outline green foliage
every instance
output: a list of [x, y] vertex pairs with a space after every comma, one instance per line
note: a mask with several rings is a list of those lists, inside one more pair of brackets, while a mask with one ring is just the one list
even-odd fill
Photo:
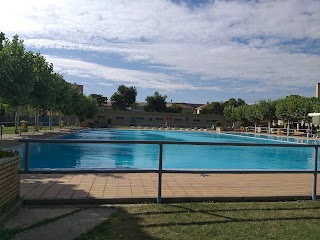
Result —
[[246, 106], [244, 112], [244, 113], [246, 120], [251, 121], [249, 122], [254, 122], [256, 125], [257, 123], [258, 122], [260, 118], [259, 117], [258, 106], [257, 104], [253, 104], [253, 105]]
[[107, 122], [107, 124], [112, 124], [112, 118], [110, 117], [108, 117]]
[[320, 111], [320, 98], [314, 97], [313, 97], [309, 99], [309, 102], [312, 106], [312, 112], [316, 112], [319, 113]]
[[13, 107], [12, 107], [8, 104], [7, 104], [0, 102], [0, 116], [14, 116], [14, 112], [15, 112]]
[[299, 121], [308, 119], [307, 118], [307, 114], [311, 112], [313, 109], [312, 101], [310, 101], [310, 99], [297, 95], [292, 95], [288, 96], [284, 99], [278, 100], [277, 104], [276, 105], [276, 116], [286, 122]]
[[48, 63], [44, 57], [39, 53], [35, 54], [32, 51], [26, 52], [22, 40], [19, 40], [18, 36], [14, 36], [12, 41], [5, 38], [1, 31], [0, 36], [0, 97], [1, 101], [0, 106], [0, 115], [11, 115], [13, 107], [17, 108], [16, 121], [16, 129], [17, 129], [21, 105], [24, 113], [36, 113], [38, 120], [38, 114], [41, 110], [45, 114], [50, 108], [70, 116], [77, 116], [81, 119], [90, 118], [97, 112], [97, 106], [96, 101], [83, 95], [74, 85], [65, 81], [61, 75], [53, 72], [53, 65]]
[[3, 49], [3, 42], [5, 39], [5, 34], [2, 32], [0, 32], [0, 51], [4, 50]]
[[5, 38], [4, 44], [0, 53], [0, 96], [4, 101], [12, 106], [24, 106], [30, 103], [30, 95], [33, 90], [35, 80], [33, 70], [34, 57], [32, 52], [26, 52], [22, 40], [19, 40], [18, 35], [14, 36], [12, 42]]
[[236, 121], [238, 121], [245, 125], [247, 124], [248, 120], [246, 113], [246, 112], [248, 108], [248, 106], [243, 105], [235, 108], [234, 109], [234, 113]]
[[220, 121], [217, 121], [216, 123], [216, 127], [220, 127], [222, 125]]
[[1, 150], [0, 148], [0, 158], [11, 157], [15, 156], [19, 154], [17, 151], [11, 150]]
[[247, 105], [245, 101], [239, 98], [236, 100], [235, 98], [231, 98], [223, 104], [224, 106], [224, 108], [229, 106], [233, 106], [235, 108], [241, 106]]
[[224, 109], [223, 113], [226, 118], [232, 122], [235, 122], [236, 120], [235, 107], [231, 105], [230, 106], [226, 106]]
[[163, 96], [158, 93], [160, 92], [155, 92], [153, 96], [147, 96], [145, 100], [146, 100], [146, 105], [144, 106], [144, 110], [148, 112], [165, 112], [167, 109], [166, 104], [166, 100], [167, 96], [165, 95]]
[[53, 65], [48, 63], [44, 57], [38, 53], [34, 55], [34, 59], [33, 70], [35, 80], [33, 90], [31, 93], [32, 104], [35, 108], [42, 109], [49, 109], [49, 107], [52, 107], [52, 104], [55, 100], [55, 89], [53, 71]]
[[267, 100], [269, 101], [264, 100], [260, 100], [256, 106], [257, 115], [258, 119], [262, 122], [269, 121], [276, 119], [276, 101]]
[[137, 94], [137, 91], [135, 87], [134, 86], [128, 87], [127, 87], [124, 85], [120, 85], [118, 88], [117, 92], [112, 95], [110, 99], [112, 104], [112, 108], [119, 110], [125, 111], [128, 108], [135, 103]]
[[224, 103], [220, 102], [211, 102], [211, 103], [202, 108], [200, 112], [202, 114], [223, 114], [224, 107]]
[[176, 104], [170, 104], [172, 105], [166, 108], [166, 112], [175, 113], [181, 113], [183, 109], [182, 107]]
[[103, 96], [104, 95], [98, 94], [90, 94], [89, 97], [90, 98], [94, 99], [98, 107], [100, 107], [107, 103], [108, 98]]

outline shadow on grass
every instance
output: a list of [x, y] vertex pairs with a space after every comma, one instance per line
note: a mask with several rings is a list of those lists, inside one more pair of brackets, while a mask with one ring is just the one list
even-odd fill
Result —
[[[152, 215], [171, 214], [175, 215], [182, 214], [193, 214], [208, 215], [218, 220], [206, 221], [197, 221], [200, 219], [195, 219], [195, 221], [185, 222], [181, 222], [154, 224], [146, 224], [145, 227], [159, 227], [182, 226], [195, 226], [215, 224], [232, 223], [260, 222], [281, 221], [290, 221], [313, 220], [320, 220], [320, 213], [316, 216], [305, 216], [304, 211], [320, 210], [320, 206], [314, 207], [289, 207], [285, 208], [281, 207], [277, 208], [255, 208], [245, 208], [215, 209], [210, 209], [206, 210], [200, 209], [195, 209], [191, 207], [185, 207], [189, 205], [178, 204], [180, 205], [166, 205], [170, 208], [180, 209], [184, 209], [181, 211], [173, 211], [153, 212], [149, 212], [139, 213], [135, 215]], [[291, 213], [283, 217], [279, 217], [279, 211], [287, 211]], [[259, 217], [254, 216], [256, 215], [250, 216], [247, 211], [260, 214], [267, 213]], [[274, 211], [276, 214], [270, 217], [264, 216], [270, 214], [270, 211]], [[227, 216], [227, 214], [235, 216]], [[225, 215], [222, 213], [226, 213]]]
[[[304, 204], [293, 204], [289, 203], [283, 206], [284, 203], [265, 204], [255, 203], [248, 205], [245, 203], [236, 203], [230, 206], [226, 203], [218, 204], [213, 203], [177, 204], [172, 205], [168, 204], [159, 205], [155, 204], [131, 205], [124, 206], [117, 208], [117, 212], [107, 220], [90, 231], [82, 235], [78, 240], [91, 239], [272, 239], [292, 239], [292, 235], [297, 237], [293, 239], [320, 239], [317, 230], [320, 218], [320, 211], [319, 207], [314, 207], [320, 203], [309, 202]], [[301, 205], [301, 209], [297, 208]]]
[[170, 214], [174, 214], [193, 213], [201, 213], [211, 215], [217, 215], [212, 213], [223, 212], [231, 212], [229, 211], [236, 212], [240, 212], [257, 211], [265, 212], [270, 211], [290, 211], [297, 210], [295, 211], [312, 210], [320, 210], [320, 206], [318, 207], [306, 207], [286, 208], [245, 208], [225, 209], [204, 210], [195, 209], [184, 207], [182, 207], [180, 203], [180, 205], [169, 205], [169, 204], [166, 206], [170, 206], [175, 208], [182, 209], [183, 210], [167, 211], [159, 211], [147, 212], [132, 214], [135, 215], [140, 215], [138, 216], [147, 215]]
[[141, 222], [142, 220], [128, 212], [127, 210], [122, 208], [118, 208], [117, 210], [109, 219], [83, 234], [75, 240], [89, 240], [96, 239], [94, 240], [105, 239], [126, 239], [130, 240], [135, 239], [145, 239], [156, 240], [160, 239], [150, 235], [144, 231]]

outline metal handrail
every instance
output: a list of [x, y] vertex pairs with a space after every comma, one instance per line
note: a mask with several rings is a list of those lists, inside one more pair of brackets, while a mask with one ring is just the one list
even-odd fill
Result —
[[[158, 173], [158, 191], [157, 202], [161, 204], [162, 194], [162, 174], [165, 173], [230, 173], [241, 174], [246, 173], [246, 174], [285, 173], [292, 173], [296, 174], [307, 173], [313, 173], [313, 178], [312, 199], [316, 201], [317, 189], [318, 161], [318, 149], [320, 144], [312, 144], [282, 143], [279, 144], [271, 143], [264, 144], [260, 143], [245, 143], [205, 142], [188, 142], [168, 141], [152, 140], [154, 141], [136, 140], [94, 140], [72, 139], [37, 139], [19, 139], [19, 142], [25, 143], [25, 169], [20, 172], [23, 173], [94, 173]], [[211, 170], [205, 169], [199, 170], [163, 169], [162, 165], [163, 161], [163, 145], [186, 145], [209, 146], [219, 146], [242, 147], [283, 147], [306, 148], [314, 148], [314, 166], [313, 170]], [[104, 169], [74, 170], [66, 169], [68, 170], [54, 169], [49, 170], [47, 169], [43, 170], [30, 171], [29, 165], [30, 151], [30, 143], [61, 143], [66, 144], [74, 143], [79, 144], [83, 143], [106, 144], [140, 144], [159, 145], [159, 164], [158, 169]]]

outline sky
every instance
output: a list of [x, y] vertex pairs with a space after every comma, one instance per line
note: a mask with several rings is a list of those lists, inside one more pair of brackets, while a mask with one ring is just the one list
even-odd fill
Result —
[[17, 33], [24, 42], [26, 49], [38, 52], [45, 56], [48, 62], [53, 63], [55, 71], [61, 73], [67, 81], [84, 85], [84, 93], [88, 95], [93, 93], [101, 94], [110, 98], [120, 85], [135, 86], [138, 92], [137, 101], [141, 102], [156, 91], [163, 95], [167, 95], [167, 101], [195, 103], [203, 103], [215, 101], [225, 101], [231, 98], [240, 98], [251, 104], [264, 98], [273, 100], [294, 94], [310, 97], [315, 96], [315, 86], [320, 80], [320, 0], [266, 0], [246, 1], [166, 0], [17, 0], [0, 0], [1, 11], [0, 18], [0, 29], [9, 39]]

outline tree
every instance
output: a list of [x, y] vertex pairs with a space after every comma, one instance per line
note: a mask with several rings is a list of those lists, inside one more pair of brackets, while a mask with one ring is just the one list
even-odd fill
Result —
[[270, 129], [271, 125], [271, 121], [276, 119], [276, 113], [275, 115], [276, 107], [276, 101], [267, 100], [269, 101], [264, 100], [260, 100], [257, 105], [257, 111], [258, 119], [263, 122], [268, 121], [268, 133], [272, 132], [271, 131]]
[[126, 111], [132, 104], [134, 104], [136, 100], [137, 92], [136, 88], [132, 86], [131, 87], [127, 87], [124, 85], [120, 85], [118, 88], [117, 92], [112, 95], [110, 99], [112, 104], [112, 106], [114, 109]]
[[256, 129], [258, 122], [260, 119], [259, 117], [258, 106], [257, 104], [253, 104], [253, 105], [246, 106], [245, 109], [245, 115], [248, 121], [253, 122], [255, 126], [255, 131], [256, 133]]
[[224, 108], [230, 106], [232, 106], [236, 108], [237, 107], [241, 106], [246, 105], [246, 102], [243, 100], [239, 98], [238, 99], [237, 101], [235, 98], [230, 98], [228, 101], [224, 102]]
[[104, 103], [105, 104], [106, 104], [108, 99], [109, 98], [102, 96], [104, 95], [98, 94], [90, 94], [89, 97], [90, 97], [96, 102], [98, 107], [102, 107]]
[[98, 110], [97, 105], [95, 99], [94, 99], [89, 96], [90, 97], [86, 97], [85, 104], [84, 120], [85, 119], [92, 119], [97, 112]]
[[202, 114], [223, 114], [223, 103], [217, 102], [211, 102], [211, 103], [202, 108], [200, 112]]
[[310, 103], [312, 106], [312, 112], [316, 112], [319, 113], [320, 111], [320, 98], [314, 97], [313, 97], [309, 99]]
[[183, 109], [182, 107], [176, 104], [170, 104], [172, 105], [166, 108], [166, 112], [175, 113], [181, 113]]
[[307, 114], [311, 112], [313, 108], [310, 99], [297, 95], [290, 95], [283, 99], [278, 100], [278, 101], [276, 105], [276, 116], [283, 121], [288, 123], [288, 126], [287, 135], [289, 135], [289, 125], [290, 123], [295, 121], [300, 122], [306, 119], [307, 119]]
[[20, 112], [20, 107], [30, 104], [30, 94], [33, 90], [34, 84], [35, 78], [34, 80], [33, 65], [34, 58], [32, 52], [26, 52], [22, 40], [19, 40], [18, 35], [14, 36], [11, 42], [7, 39], [5, 39], [3, 44], [4, 35], [1, 32], [0, 41], [0, 90], [0, 96], [4, 101], [12, 106], [16, 107], [15, 126], [15, 132], [18, 133], [19, 122]]
[[166, 110], [166, 100], [167, 96], [166, 95], [162, 96], [158, 93], [160, 92], [155, 92], [153, 96], [147, 96], [145, 100], [146, 100], [146, 104], [144, 107], [145, 111], [150, 112], [165, 112]]
[[83, 121], [88, 118], [92, 118], [97, 111], [98, 109], [96, 103], [96, 102], [93, 98], [89, 97], [87, 97], [80, 92], [79, 92], [77, 88], [73, 88], [72, 91], [72, 104], [74, 108], [74, 115], [78, 117], [81, 120], [79, 121]]
[[230, 106], [226, 106], [224, 109], [223, 113], [225, 117], [233, 123], [236, 121], [235, 107], [232, 105], [228, 105]]
[[3, 49], [3, 42], [5, 39], [5, 34], [2, 32], [0, 32], [0, 51], [4, 50]]
[[247, 125], [248, 118], [247, 117], [246, 113], [248, 106], [243, 105], [235, 108], [234, 107], [234, 111], [235, 119], [240, 122], [241, 125]]
[[34, 88], [30, 95], [31, 99], [31, 103], [35, 110], [35, 130], [38, 131], [39, 129], [39, 111], [42, 110], [46, 111], [50, 108], [55, 99], [56, 93], [55, 95], [55, 90], [53, 74], [53, 65], [48, 63], [44, 57], [38, 53], [34, 55], [34, 60], [33, 73], [35, 74], [34, 79], [35, 79]]

